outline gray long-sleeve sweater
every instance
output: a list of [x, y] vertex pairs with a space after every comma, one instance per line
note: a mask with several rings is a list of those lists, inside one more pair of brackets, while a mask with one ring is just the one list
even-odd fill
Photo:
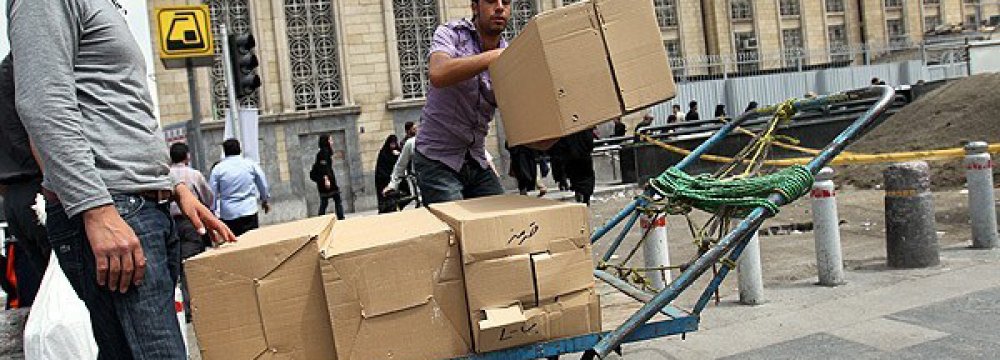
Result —
[[45, 172], [43, 185], [56, 193], [68, 214], [73, 216], [91, 208], [111, 203], [111, 194], [171, 188], [167, 153], [162, 132], [154, 115], [151, 98], [147, 89], [145, 62], [124, 18], [109, 0], [7, 0], [9, 34], [14, 61], [17, 110], [41, 155]]

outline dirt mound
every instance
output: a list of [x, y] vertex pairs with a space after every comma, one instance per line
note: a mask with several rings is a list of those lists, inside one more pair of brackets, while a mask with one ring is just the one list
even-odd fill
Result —
[[[883, 153], [961, 147], [965, 142], [977, 140], [992, 143], [1000, 142], [1000, 74], [982, 74], [954, 81], [920, 98], [905, 107], [846, 150], [861, 153]], [[882, 183], [882, 171], [886, 165], [850, 165], [837, 167], [838, 183], [849, 184], [863, 188], [869, 188]], [[932, 187], [937, 188], [951, 188], [964, 186], [965, 176], [960, 159], [931, 162], [932, 174]], [[1000, 169], [994, 169], [994, 178], [1000, 180]]]

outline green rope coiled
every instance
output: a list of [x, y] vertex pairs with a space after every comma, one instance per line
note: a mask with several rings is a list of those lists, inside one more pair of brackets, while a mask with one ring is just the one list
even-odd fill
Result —
[[806, 194], [813, 184], [814, 178], [810, 171], [803, 165], [795, 165], [771, 174], [751, 178], [724, 180], [716, 179], [707, 174], [692, 176], [676, 168], [671, 168], [650, 181], [650, 185], [661, 195], [668, 199], [670, 204], [668, 211], [672, 213], [687, 213], [692, 207], [715, 214], [723, 207], [734, 209], [736, 216], [746, 216], [753, 208], [763, 207], [775, 214], [779, 212], [779, 206], [766, 198], [772, 193], [777, 192], [785, 198], [785, 203], [789, 203]]

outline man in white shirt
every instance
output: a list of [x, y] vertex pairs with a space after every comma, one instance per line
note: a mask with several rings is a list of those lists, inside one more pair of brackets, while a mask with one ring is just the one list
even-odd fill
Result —
[[225, 158], [215, 166], [210, 176], [209, 181], [212, 190], [217, 196], [217, 207], [219, 216], [237, 236], [259, 227], [258, 212], [258, 201], [266, 214], [270, 211], [268, 186], [263, 170], [254, 162], [242, 157], [239, 140], [229, 139], [223, 143]]

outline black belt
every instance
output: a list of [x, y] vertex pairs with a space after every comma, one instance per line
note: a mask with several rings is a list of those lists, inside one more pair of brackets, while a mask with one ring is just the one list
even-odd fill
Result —
[[174, 194], [173, 190], [149, 190], [137, 193], [136, 195], [155, 202], [158, 204], [165, 204], [170, 202], [174, 200]]
[[[174, 200], [174, 194], [173, 190], [149, 190], [132, 194], [154, 202], [158, 204], [165, 204]], [[59, 201], [58, 196], [52, 191], [43, 188], [43, 193], [47, 202], [58, 203]]]

